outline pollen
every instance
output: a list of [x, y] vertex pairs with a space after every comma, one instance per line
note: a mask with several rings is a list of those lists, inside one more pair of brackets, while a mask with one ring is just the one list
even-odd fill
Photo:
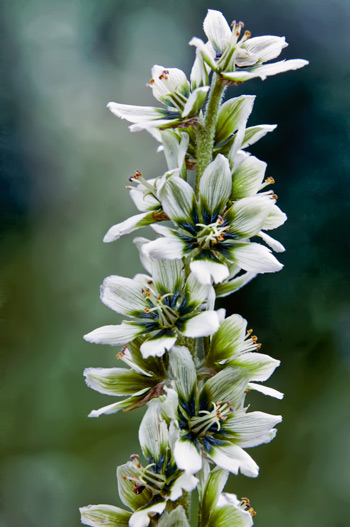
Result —
[[250, 38], [251, 36], [251, 32], [249, 31], [245, 31], [245, 35], [246, 39]]
[[217, 238], [218, 241], [223, 241], [224, 239], [224, 238], [223, 234], [220, 234]]
[[269, 177], [264, 181], [269, 184], [274, 184], [275, 182], [274, 178], [270, 177]]
[[251, 335], [253, 331], [253, 329], [249, 329], [247, 332], [247, 336]]
[[250, 338], [254, 341], [252, 342], [257, 342], [258, 338], [258, 337], [254, 335]]
[[276, 200], [278, 199], [278, 196], [275, 194], [274, 195], [273, 193], [272, 198]]
[[148, 314], [150, 311], [150, 309], [149, 308], [145, 308], [144, 311], [144, 312]]
[[250, 507], [248, 511], [251, 515], [251, 516], [255, 516], [257, 514], [255, 510], [251, 507]]
[[150, 79], [149, 84], [152, 85], [153, 85], [155, 81], [152, 77], [152, 79]]

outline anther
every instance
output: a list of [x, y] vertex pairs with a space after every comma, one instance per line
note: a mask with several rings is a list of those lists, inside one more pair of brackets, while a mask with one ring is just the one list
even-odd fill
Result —
[[163, 74], [165, 75], [169, 75], [169, 70], [163, 70]]
[[250, 336], [253, 331], [253, 329], [249, 329], [247, 332], [248, 337], [249, 336], [249, 334]]
[[133, 461], [136, 459], [136, 460], [139, 459], [139, 455], [137, 454], [133, 454], [130, 456], [130, 460]]
[[258, 337], [254, 335], [250, 338], [254, 341], [252, 342], [257, 342], [258, 338]]
[[149, 308], [145, 308], [144, 311], [145, 313], [149, 313], [150, 311], [150, 309]]
[[278, 196], [275, 194], [274, 195], [273, 193], [272, 198], [276, 200], [278, 199]]
[[257, 343], [257, 350], [260, 350], [262, 346], [262, 344], [261, 343]]
[[251, 515], [251, 516], [255, 516], [256, 514], [256, 512], [251, 506], [248, 511]]
[[147, 284], [151, 285], [154, 283], [152, 282], [154, 281], [150, 280], [146, 282], [148, 283]]
[[246, 39], [250, 38], [251, 36], [251, 32], [249, 31], [245, 31], [245, 35]]

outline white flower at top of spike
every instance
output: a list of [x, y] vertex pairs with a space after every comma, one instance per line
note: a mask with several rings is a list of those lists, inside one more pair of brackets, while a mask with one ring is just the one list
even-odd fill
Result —
[[140, 348], [142, 354], [144, 358], [151, 356], [161, 356], [173, 347], [178, 335], [194, 338], [212, 335], [219, 328], [219, 321], [217, 313], [212, 310], [201, 311], [207, 300], [210, 290], [210, 286], [204, 286], [197, 281], [192, 273], [185, 282], [182, 261], [153, 260], [151, 263], [153, 276], [139, 275], [132, 279], [115, 276], [106, 277], [101, 289], [101, 299], [104, 304], [119, 313], [128, 316], [131, 321], [125, 321], [120, 325], [112, 325], [99, 328], [86, 335], [85, 340], [101, 344], [120, 345], [126, 344], [141, 335], [145, 338]]
[[208, 39], [207, 45], [201, 39], [194, 37], [189, 43], [195, 46], [209, 66], [226, 80], [233, 83], [242, 82], [258, 77], [264, 80], [266, 77], [287, 71], [301, 68], [308, 64], [308, 61], [301, 59], [295, 59], [267, 64], [263, 64], [279, 56], [283, 48], [288, 45], [283, 37], [269, 35], [251, 38], [250, 32], [246, 30], [241, 39], [241, 31], [244, 26], [242, 22], [232, 22], [231, 29], [221, 12], [214, 10], [209, 10], [204, 22], [204, 31]]
[[154, 97], [165, 106], [164, 108], [154, 107], [135, 106], [110, 102], [107, 106], [114, 115], [133, 123], [129, 130], [134, 131], [173, 128], [179, 127], [184, 128], [191, 126], [195, 123], [207, 96], [209, 86], [198, 86], [191, 91], [189, 82], [184, 72], [176, 68], [165, 68], [156, 64], [152, 69], [152, 78], [148, 85], [152, 90]]
[[205, 170], [200, 182], [199, 203], [191, 186], [185, 181], [175, 176], [166, 181], [159, 193], [164, 211], [176, 226], [177, 230], [162, 226], [153, 225], [154, 230], [164, 236], [143, 246], [144, 255], [154, 258], [179, 259], [186, 255], [191, 257], [190, 268], [200, 282], [206, 284], [223, 282], [229, 275], [229, 265], [234, 263], [244, 270], [255, 273], [276, 272], [283, 267], [267, 248], [257, 243], [253, 243], [248, 239], [257, 235], [265, 228], [275, 207], [275, 200], [273, 195], [243, 198], [231, 204], [230, 200], [232, 192], [232, 176], [228, 160], [220, 154]]

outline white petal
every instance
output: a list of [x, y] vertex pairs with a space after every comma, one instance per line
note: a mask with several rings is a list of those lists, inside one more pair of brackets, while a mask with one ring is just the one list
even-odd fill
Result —
[[272, 375], [276, 368], [280, 365], [280, 361], [273, 358], [265, 354], [254, 352], [250, 352], [248, 353], [240, 353], [233, 358], [232, 365], [234, 366], [246, 368], [249, 373], [249, 379], [253, 381], [265, 381]]
[[215, 51], [212, 45], [209, 46], [206, 44], [200, 39], [196, 37], [193, 37], [189, 43], [189, 45], [195, 46], [207, 64], [215, 71], [217, 71], [217, 66], [215, 62]]
[[172, 352], [169, 357], [169, 363], [177, 393], [179, 394], [184, 401], [189, 401], [191, 396], [193, 395], [193, 391], [197, 380], [196, 369], [191, 354], [187, 348], [182, 346], [177, 346], [172, 349]]
[[226, 265], [210, 260], [202, 259], [191, 261], [190, 266], [191, 270], [196, 277], [199, 282], [203, 284], [211, 284], [213, 280], [215, 283], [219, 283], [226, 279], [229, 275], [229, 271]]
[[145, 270], [150, 274], [152, 273], [152, 260], [144, 254], [143, 249], [144, 245], [145, 245], [151, 242], [147, 239], [142, 237], [136, 237], [138, 238], [134, 238], [133, 242], [136, 246], [139, 252], [139, 256], [142, 264]]
[[185, 74], [183, 71], [177, 68], [165, 68], [159, 65], [155, 65], [152, 69], [152, 81], [151, 85], [153, 96], [161, 102], [167, 105], [174, 104], [169, 95], [179, 92], [186, 96], [189, 94], [189, 84]]
[[186, 293], [188, 294], [189, 302], [192, 304], [198, 305], [202, 304], [207, 301], [208, 297], [213, 294], [213, 287], [208, 284], [202, 284], [192, 272], [190, 274], [186, 282]]
[[244, 340], [247, 326], [247, 322], [242, 316], [235, 314], [229, 317], [221, 323], [220, 327], [213, 337], [211, 343], [210, 357], [214, 362], [231, 359], [238, 352]]
[[225, 424], [225, 428], [233, 432], [235, 437], [235, 441], [242, 447], [255, 446], [266, 442], [267, 436], [265, 435], [270, 433], [274, 426], [282, 421], [282, 417], [279, 415], [273, 415], [257, 411], [234, 416], [234, 417], [227, 419]]
[[256, 273], [250, 272], [245, 272], [239, 276], [223, 284], [219, 284], [216, 288], [216, 293], [217, 297], [226, 297], [232, 293], [237, 291], [247, 284], [253, 279], [257, 276]]
[[195, 201], [195, 195], [191, 186], [181, 178], [177, 177], [171, 177], [166, 182], [159, 192], [163, 208], [168, 217], [174, 221], [192, 221], [192, 214]]
[[259, 467], [251, 457], [250, 455], [245, 452], [242, 448], [233, 444], [227, 447], [213, 447], [210, 457], [218, 466], [237, 475], [239, 471], [243, 474], [249, 477], [257, 477], [259, 472]]
[[173, 294], [178, 291], [181, 287], [183, 278], [183, 265], [181, 260], [166, 260], [159, 259], [155, 260], [152, 260], [152, 277], [155, 284], [159, 293], [162, 295], [169, 293]]
[[166, 502], [157, 503], [146, 508], [133, 513], [129, 521], [129, 527], [148, 527], [150, 523], [150, 518], [149, 514], [154, 515], [151, 513], [161, 514], [165, 510]]
[[132, 232], [136, 230], [141, 227], [148, 225], [156, 221], [152, 213], [147, 212], [145, 213], [136, 215], [129, 218], [122, 222], [111, 227], [108, 231], [104, 237], [103, 241], [106, 243], [112, 242], [118, 240], [121, 236]]
[[274, 131], [278, 125], [259, 125], [251, 127], [245, 129], [245, 133], [243, 143], [240, 148], [246, 148], [254, 144], [268, 133]]
[[204, 31], [208, 39], [218, 51], [223, 51], [226, 47], [230, 41], [232, 32], [224, 16], [220, 11], [214, 10], [209, 9], [203, 25]]
[[184, 326], [183, 335], [188, 337], [195, 338], [207, 336], [211, 335], [217, 331], [219, 327], [219, 319], [216, 311], [206, 311], [192, 317], [186, 322]]
[[105, 278], [101, 287], [101, 300], [106, 306], [121, 314], [133, 316], [138, 312], [143, 312], [145, 307], [145, 297], [139, 284], [131, 279], [114, 275]]
[[228, 139], [233, 133], [242, 128], [244, 128], [250, 114], [251, 114], [254, 103], [255, 96], [249, 95], [242, 95], [242, 96], [230, 99], [223, 104], [219, 109], [216, 127], [215, 144], [217, 145]]
[[142, 254], [148, 258], [167, 259], [181, 259], [184, 255], [185, 250], [186, 246], [184, 242], [179, 238], [175, 236], [169, 237], [159, 238], [147, 244], [142, 247]]
[[160, 407], [159, 403], [152, 400], [141, 422], [139, 429], [139, 440], [142, 451], [146, 459], [151, 455], [156, 462], [165, 454], [168, 444], [168, 426], [161, 416]]
[[247, 244], [242, 244], [234, 248], [231, 254], [235, 262], [244, 270], [257, 273], [276, 272], [281, 270], [283, 266], [271, 253], [271, 251], [262, 245], [255, 243], [251, 243]]
[[141, 345], [140, 350], [142, 354], [143, 358], [147, 358], [151, 356], [155, 356], [160, 357], [164, 355], [165, 351], [170, 350], [176, 342], [176, 337], [162, 337], [160, 338], [147, 340]]
[[209, 223], [216, 219], [218, 215], [223, 211], [231, 195], [232, 184], [232, 180], [230, 168], [228, 160], [223, 155], [219, 154], [214, 161], [210, 163], [203, 173], [200, 183], [200, 194], [202, 211], [203, 215], [208, 212], [211, 217], [205, 218]]
[[292, 60], [281, 61], [270, 64], [263, 65], [256, 68], [250, 71], [243, 71], [227, 72], [221, 74], [225, 79], [230, 80], [236, 82], [242, 82], [250, 79], [260, 77], [263, 81], [269, 76], [281, 73], [292, 70], [296, 70], [301, 68], [307, 65], [308, 61], [301, 59], [290, 59]]
[[276, 252], [284, 252], [285, 250], [284, 246], [281, 243], [262, 231], [261, 230], [258, 234], [259, 237]]
[[[223, 493], [219, 498], [215, 512], [219, 518], [220, 516], [220, 508], [227, 506], [234, 509], [231, 509], [229, 517], [232, 526], [241, 527], [253, 527], [253, 522], [252, 515], [246, 510], [242, 509], [241, 503], [234, 494]], [[210, 527], [214, 527], [215, 524], [210, 524]], [[214, 521], [216, 521], [215, 516], [214, 517]]]
[[179, 137], [171, 130], [165, 130], [161, 132], [162, 141], [164, 148], [164, 152], [169, 170], [173, 170], [182, 167], [189, 142], [189, 135], [185, 132], [181, 132], [181, 139], [179, 143]]
[[275, 204], [270, 211], [264, 223], [263, 228], [265, 230], [272, 230], [279, 227], [279, 226], [283, 225], [287, 218], [286, 214], [282, 212], [280, 208]]
[[197, 472], [201, 469], [202, 465], [202, 459], [201, 455], [191, 441], [183, 440], [179, 439], [176, 443], [174, 449], [174, 458], [179, 469], [185, 470], [187, 473], [193, 474]]
[[196, 488], [198, 482], [198, 478], [189, 473], [185, 472], [176, 479], [171, 488], [170, 499], [171, 501], [175, 501], [180, 498], [182, 494], [182, 490], [190, 492]]
[[125, 323], [120, 325], [109, 325], [101, 327], [85, 335], [84, 336], [84, 340], [94, 343], [98, 344], [121, 345], [128, 343], [132, 340], [138, 335], [142, 334], [142, 328], [136, 326]]
[[[196, 58], [192, 67], [190, 77], [192, 90], [193, 90], [199, 87], [208, 85], [210, 68], [205, 62], [199, 50], [196, 50]], [[211, 46], [211, 42], [208, 42], [207, 45]], [[215, 56], [215, 51], [214, 54]]]
[[246, 156], [241, 164], [237, 167], [232, 176], [233, 180], [232, 191], [232, 195], [234, 200], [250, 196], [254, 196], [259, 190], [264, 177], [267, 165], [266, 163], [253, 156]]
[[253, 383], [249, 383], [248, 386], [249, 389], [254, 390], [269, 396], [279, 399], [283, 399], [284, 395], [283, 393], [279, 391], [261, 384]]
[[128, 527], [128, 520], [130, 516], [130, 512], [124, 510], [114, 506], [102, 504], [98, 505], [91, 505], [79, 508], [81, 515], [81, 522], [85, 525], [92, 527], [110, 527], [114, 526], [123, 527]]
[[119, 410], [124, 407], [121, 406], [124, 401], [118, 401], [120, 402], [110, 404], [110, 405], [105, 406], [97, 410], [93, 410], [89, 413], [88, 417], [95, 418], [99, 417], [100, 415], [107, 414], [105, 415], [113, 414], [119, 411]]
[[262, 228], [268, 216], [274, 205], [274, 201], [269, 198], [258, 196], [253, 197], [247, 197], [240, 199], [233, 204], [225, 216], [231, 218], [230, 230], [232, 230], [241, 237], [248, 238], [256, 235]]
[[[285, 37], [280, 37], [276, 36], [266, 35], [267, 36], [262, 36], [250, 38], [241, 46], [251, 54], [254, 55], [255, 63], [258, 61], [263, 62], [267, 62], [279, 56], [283, 48], [284, 48], [288, 45], [285, 40]], [[240, 62], [236, 60], [236, 64], [240, 66], [245, 66], [244, 59], [241, 64]]]
[[140, 185], [138, 187], [134, 187], [129, 190], [130, 195], [137, 209], [142, 212], [147, 212], [157, 210], [160, 206], [160, 202], [151, 194], [146, 192], [146, 188]]
[[194, 90], [191, 94], [186, 103], [184, 109], [182, 113], [182, 118], [186, 118], [192, 115], [198, 115], [198, 114], [206, 99], [209, 90], [209, 86], [202, 86], [204, 87], [199, 87]]
[[119, 118], [128, 120], [129, 122], [136, 123], [147, 123], [150, 121], [156, 120], [158, 122], [165, 116], [167, 112], [160, 108], [140, 106], [129, 105], [110, 102], [107, 106], [110, 111]]

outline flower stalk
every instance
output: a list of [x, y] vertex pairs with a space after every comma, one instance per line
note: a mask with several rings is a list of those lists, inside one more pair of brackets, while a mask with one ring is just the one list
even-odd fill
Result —
[[196, 152], [197, 158], [196, 175], [195, 192], [198, 197], [200, 180], [205, 170], [212, 160], [212, 157], [218, 112], [225, 88], [221, 78], [217, 73], [213, 73], [211, 81], [211, 86], [203, 124], [199, 124], [196, 135]]
[[[226, 315], [225, 310], [215, 308], [216, 299], [232, 294], [260, 274], [280, 271], [283, 266], [273, 254], [285, 251], [282, 244], [265, 232], [278, 228], [285, 222], [286, 216], [277, 205], [277, 196], [269, 188], [274, 182], [271, 177], [265, 178], [266, 164], [245, 150], [273, 129], [273, 125], [246, 126], [255, 101], [252, 95], [244, 95], [222, 102], [225, 86], [300, 68], [308, 63], [300, 59], [270, 63], [287, 45], [283, 37], [268, 36], [251, 38], [247, 31], [241, 36], [243, 24], [234, 22], [230, 27], [220, 12], [210, 9], [203, 25], [208, 42], [193, 37], [190, 43], [197, 51], [189, 81], [182, 70], [155, 65], [149, 87], [163, 107], [147, 107], [108, 103], [112, 113], [131, 122], [131, 131], [146, 130], [159, 142], [169, 169], [160, 176], [148, 180], [138, 169], [130, 179], [129, 193], [139, 213], [110, 228], [103, 241], [109, 243], [149, 225], [158, 236], [152, 240], [138, 236], [134, 240], [144, 271], [131, 278], [113, 275], [106, 278], [101, 287], [101, 302], [125, 317], [121, 324], [102, 326], [85, 335], [86, 341], [122, 347], [116, 357], [125, 366], [110, 368], [87, 368], [84, 373], [87, 385], [98, 392], [119, 399], [90, 413], [90, 418], [145, 407], [139, 430], [140, 454], [134, 454], [117, 469], [118, 491], [125, 509], [112, 505], [90, 505], [80, 509], [82, 523], [92, 527], [191, 527], [191, 494], [195, 491], [198, 504], [198, 527], [252, 527], [255, 512], [248, 499], [224, 492], [229, 474], [258, 477], [259, 467], [247, 450], [272, 440], [283, 417], [249, 409], [249, 395], [252, 390], [281, 400], [283, 394], [265, 384], [280, 362], [261, 352], [261, 344], [240, 314]], [[195, 184], [191, 184], [187, 172], [196, 169]]]

